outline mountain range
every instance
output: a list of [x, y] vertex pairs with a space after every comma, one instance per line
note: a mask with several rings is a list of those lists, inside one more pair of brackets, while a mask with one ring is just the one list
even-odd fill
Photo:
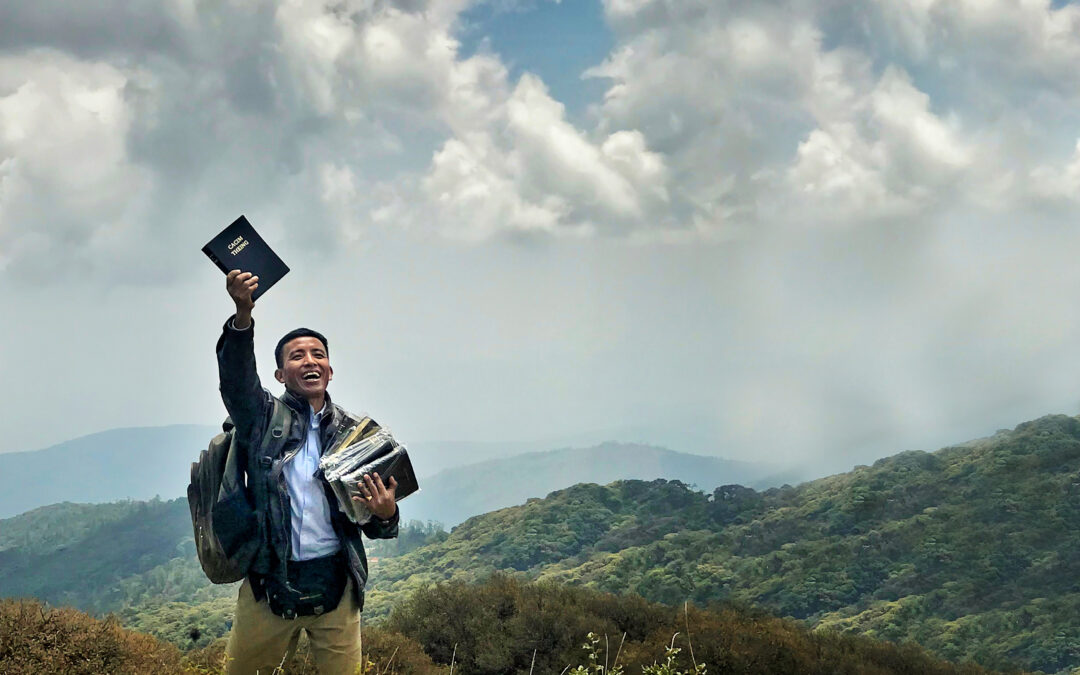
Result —
[[[402, 504], [409, 519], [432, 520], [451, 526], [470, 516], [515, 504], [576, 482], [606, 482], [627, 478], [669, 478], [695, 483], [708, 490], [724, 482], [765, 483], [775, 467], [676, 452], [653, 446], [607, 443], [595, 447], [525, 452], [536, 444], [520, 443], [508, 444], [451, 442], [414, 444], [409, 450], [423, 490]], [[181, 425], [174, 426], [115, 429], [86, 436], [38, 451], [0, 454], [0, 518], [10, 517], [38, 507], [61, 502], [100, 503], [123, 499], [146, 500], [156, 496], [169, 499], [185, 495], [191, 464], [218, 429], [209, 426]], [[490, 457], [501, 451], [497, 458], [470, 464], [477, 457]], [[62, 475], [76, 480], [58, 480]], [[476, 491], [477, 483], [486, 487]]]

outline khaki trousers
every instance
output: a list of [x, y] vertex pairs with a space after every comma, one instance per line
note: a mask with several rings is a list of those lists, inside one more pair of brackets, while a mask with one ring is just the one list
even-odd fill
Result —
[[234, 623], [226, 648], [228, 675], [271, 675], [283, 661], [287, 664], [295, 652], [301, 629], [307, 632], [312, 655], [320, 675], [353, 675], [360, 661], [360, 615], [353, 594], [353, 582], [350, 578], [338, 607], [324, 615], [299, 617], [291, 620], [282, 618], [272, 613], [266, 600], [256, 602], [249, 581], [245, 579], [239, 591]]

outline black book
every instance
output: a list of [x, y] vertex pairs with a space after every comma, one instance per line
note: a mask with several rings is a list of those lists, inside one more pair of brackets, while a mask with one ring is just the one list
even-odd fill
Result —
[[289, 268], [254, 229], [245, 217], [241, 215], [203, 247], [202, 251], [226, 274], [235, 268], [259, 277], [258, 288], [252, 293], [252, 301], [256, 300], [278, 281], [289, 272]]
[[419, 490], [418, 482], [410, 459], [404, 446], [389, 442], [375, 449], [363, 459], [361, 469], [351, 474], [350, 489], [361, 481], [364, 474], [371, 474], [378, 473], [385, 486], [392, 476], [396, 482], [395, 501], [399, 501]]

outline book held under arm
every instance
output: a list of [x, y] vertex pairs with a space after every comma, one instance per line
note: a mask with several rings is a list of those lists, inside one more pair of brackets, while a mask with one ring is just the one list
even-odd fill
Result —
[[378, 473], [385, 485], [393, 478], [396, 482], [395, 500], [399, 501], [418, 491], [419, 486], [406, 448], [398, 443], [391, 434], [369, 418], [365, 417], [353, 428], [345, 432], [342, 437], [320, 461], [320, 469], [333, 490], [338, 502], [339, 509], [357, 524], [366, 524], [373, 516], [364, 499], [364, 495], [360, 487], [364, 475]]

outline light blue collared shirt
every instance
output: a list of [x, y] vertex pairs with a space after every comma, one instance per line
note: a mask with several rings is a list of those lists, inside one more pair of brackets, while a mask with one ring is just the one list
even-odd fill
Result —
[[315, 476], [321, 456], [321, 443], [319, 435], [320, 422], [327, 409], [325, 405], [320, 412], [309, 415], [306, 441], [300, 450], [286, 463], [283, 470], [291, 506], [291, 560], [306, 560], [330, 555], [341, 549], [340, 541], [331, 524], [331, 512], [322, 481]]

